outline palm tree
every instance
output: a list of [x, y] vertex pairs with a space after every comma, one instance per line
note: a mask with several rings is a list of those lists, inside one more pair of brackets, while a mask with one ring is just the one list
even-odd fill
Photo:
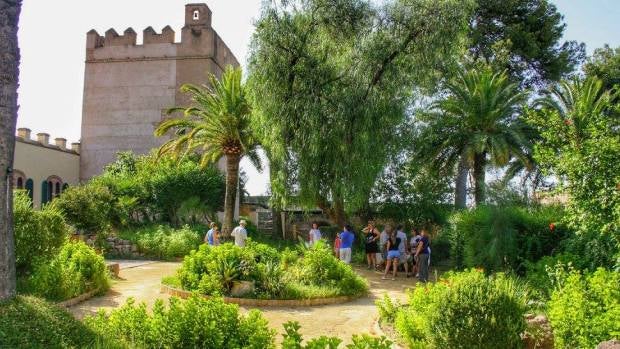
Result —
[[520, 90], [517, 84], [511, 83], [505, 73], [494, 73], [487, 68], [462, 71], [451, 81], [446, 84], [447, 96], [432, 104], [430, 111], [422, 116], [421, 121], [426, 124], [421, 136], [427, 143], [417, 151], [423, 157], [432, 161], [440, 168], [453, 170], [459, 164], [460, 174], [464, 164], [473, 169], [475, 204], [479, 205], [485, 202], [485, 178], [487, 165], [504, 166], [512, 159], [517, 159], [525, 164], [531, 164], [530, 143], [526, 135], [526, 125], [519, 117], [522, 107], [527, 100], [527, 93]]
[[536, 105], [544, 109], [549, 109], [557, 112], [559, 116], [564, 122], [568, 130], [567, 139], [575, 143], [578, 148], [587, 131], [587, 126], [590, 121], [591, 116], [613, 111], [611, 109], [618, 95], [618, 91], [612, 90], [605, 90], [603, 87], [603, 81], [597, 78], [590, 78], [583, 80], [575, 78], [571, 80], [564, 80], [543, 92], [544, 97], [537, 101]]
[[15, 140], [15, 132], [17, 117], [17, 94], [20, 54], [17, 35], [19, 17], [21, 9], [22, 0], [0, 0], [0, 87], [0, 146], [0, 301], [11, 298], [16, 294], [15, 252], [12, 205], [12, 178], [11, 171], [13, 163]]
[[223, 233], [229, 235], [232, 229], [235, 204], [239, 179], [239, 164], [243, 156], [247, 156], [257, 168], [261, 170], [260, 159], [256, 151], [259, 144], [250, 127], [251, 108], [246, 97], [246, 89], [242, 82], [242, 69], [228, 66], [219, 81], [213, 73], [209, 75], [209, 86], [198, 86], [186, 84], [181, 87], [181, 91], [190, 95], [193, 105], [188, 107], [173, 107], [167, 113], [182, 112], [184, 116], [177, 118], [169, 119], [161, 123], [154, 133], [158, 136], [162, 136], [171, 130], [175, 130], [175, 136], [160, 147], [159, 154], [170, 153], [181, 155], [194, 152], [201, 153], [201, 166], [216, 163], [222, 156], [226, 157], [226, 188]]

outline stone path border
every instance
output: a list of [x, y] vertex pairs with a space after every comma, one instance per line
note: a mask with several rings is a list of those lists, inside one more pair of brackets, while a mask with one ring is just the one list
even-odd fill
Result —
[[91, 298], [100, 292], [99, 288], [92, 290], [75, 297], [61, 302], [56, 303], [59, 307], [63, 307], [67, 308], [73, 306]]
[[[223, 297], [224, 302], [237, 304], [243, 306], [268, 307], [298, 307], [317, 306], [335, 304], [339, 304], [352, 301], [363, 296], [362, 294], [358, 296], [343, 296], [327, 298], [321, 298], [292, 300], [262, 299], [243, 298]], [[179, 289], [163, 284], [161, 286], [161, 292], [164, 293], [181, 298], [189, 298], [193, 293], [189, 291]], [[212, 296], [203, 295], [204, 298], [208, 299]]]

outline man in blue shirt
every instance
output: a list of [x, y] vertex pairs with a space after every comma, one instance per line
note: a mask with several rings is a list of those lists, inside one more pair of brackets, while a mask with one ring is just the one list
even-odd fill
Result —
[[352, 229], [350, 225], [345, 225], [344, 231], [340, 233], [341, 244], [340, 247], [340, 259], [347, 264], [350, 264], [351, 260], [352, 251], [352, 247], [355, 236]]

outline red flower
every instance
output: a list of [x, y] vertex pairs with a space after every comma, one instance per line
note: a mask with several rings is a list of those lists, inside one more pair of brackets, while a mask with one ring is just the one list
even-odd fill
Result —
[[554, 224], [553, 222], [549, 224], [550, 231], [552, 231], [552, 233], [555, 229], [555, 222]]

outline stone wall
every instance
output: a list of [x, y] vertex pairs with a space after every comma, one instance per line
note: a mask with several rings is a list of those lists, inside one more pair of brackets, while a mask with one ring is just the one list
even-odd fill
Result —
[[[132, 243], [131, 241], [122, 239], [117, 237], [109, 237], [105, 239], [105, 248], [104, 246], [105, 254], [108, 255], [130, 258], [135, 259], [140, 259], [145, 257], [144, 253], [139, 252], [138, 246]], [[95, 235], [90, 235], [85, 238], [85, 243], [90, 246], [95, 248], [97, 236]]]

